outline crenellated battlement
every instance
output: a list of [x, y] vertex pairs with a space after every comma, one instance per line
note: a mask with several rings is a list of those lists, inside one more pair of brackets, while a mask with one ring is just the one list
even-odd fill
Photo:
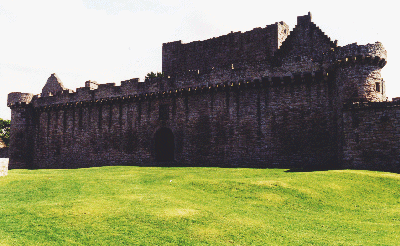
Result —
[[[51, 105], [58, 105], [85, 102], [99, 102], [113, 98], [134, 98], [140, 100], [145, 100], [153, 98], [157, 98], [161, 95], [171, 95], [175, 96], [183, 92], [198, 91], [206, 92], [210, 89], [219, 88], [225, 88], [227, 84], [231, 85], [235, 88], [245, 88], [238, 86], [245, 84], [249, 85], [258, 84], [254, 81], [263, 81], [262, 86], [266, 87], [287, 86], [304, 83], [311, 83], [317, 79], [328, 79], [330, 71], [337, 67], [341, 67], [359, 62], [366, 64], [374, 64], [383, 67], [386, 63], [385, 59], [386, 55], [386, 51], [380, 42], [375, 44], [359, 45], [353, 44], [337, 48], [334, 53], [336, 60], [331, 66], [323, 70], [313, 70], [302, 72], [269, 72], [270, 76], [264, 76], [261, 74], [255, 77], [251, 76], [238, 76], [223, 82], [194, 83], [185, 85], [177, 83], [176, 79], [166, 78], [154, 78], [148, 79], [144, 82], [139, 82], [138, 78], [122, 81], [120, 87], [113, 83], [99, 84], [94, 81], [85, 81], [85, 87], [76, 88], [76, 93], [69, 89], [65, 89], [48, 96], [35, 95], [27, 93], [10, 93], [8, 104], [11, 108], [16, 105], [27, 104], [34, 100], [34, 107], [51, 107]], [[236, 67], [234, 72], [238, 72], [240, 67]], [[216, 73], [221, 69], [215, 69]], [[196, 74], [194, 82], [196, 77], [201, 76]]]
[[[264, 28], [258, 27], [246, 32], [235, 32], [201, 41], [185, 43], [178, 41], [163, 44], [163, 72], [166, 77], [150, 78], [141, 83], [137, 78], [121, 81], [121, 85], [117, 86], [113, 83], [99, 84], [95, 81], [85, 81], [85, 87], [77, 88], [76, 92], [66, 88], [56, 74], [52, 74], [48, 79], [40, 95], [35, 95], [23, 93], [10, 93], [9, 98], [9, 106], [33, 103], [33, 107], [44, 107], [72, 103], [104, 100], [125, 97], [147, 98], [151, 95], [163, 95], [170, 92], [174, 94], [196, 88], [221, 88], [227, 84], [238, 84], [257, 80], [262, 81], [270, 81], [264, 86], [290, 86], [299, 82], [304, 83], [310, 83], [315, 78], [327, 78], [338, 68], [350, 67], [355, 64], [370, 65], [382, 68], [386, 63], [387, 52], [381, 43], [362, 45], [352, 44], [341, 47], [337, 45], [337, 41], [333, 42], [312, 20], [311, 12], [307, 15], [298, 17], [296, 27], [289, 34], [289, 27], [283, 22], [277, 22]], [[364, 88], [364, 79], [372, 86], [380, 82], [380, 75], [371, 75], [374, 79], [368, 79], [355, 74], [361, 71], [350, 68], [349, 72], [342, 69], [356, 87]], [[344, 90], [355, 90], [353, 85], [346, 82]], [[367, 95], [375, 94], [368, 90]], [[374, 100], [383, 100], [381, 96]], [[358, 97], [365, 92], [358, 92]], [[351, 95], [353, 91], [347, 91]]]
[[[138, 79], [129, 80], [121, 82], [122, 86], [116, 86], [115, 83], [99, 84], [97, 89], [92, 90], [88, 87], [77, 88], [76, 92], [71, 92], [68, 90], [50, 97], [41, 97], [38, 95], [33, 96], [31, 99], [33, 106], [38, 110], [43, 110], [47, 109], [73, 106], [79, 107], [90, 104], [100, 104], [118, 102], [156, 100], [160, 98], [168, 98], [195, 95], [207, 93], [213, 93], [221, 91], [241, 91], [254, 88], [269, 88], [291, 86], [315, 83], [319, 83], [327, 81], [331, 78], [328, 72], [320, 70], [318, 71], [299, 73], [283, 76], [250, 78], [246, 79], [240, 79], [213, 84], [205, 85], [196, 85], [185, 87], [167, 87], [163, 90], [158, 90], [159, 84], [153, 84], [153, 87], [149, 86], [142, 86], [148, 90], [131, 90], [132, 83], [145, 84], [150, 82], [138, 82]], [[164, 83], [165, 79], [158, 78], [159, 83]], [[12, 108], [17, 105], [8, 105]]]
[[7, 102], [7, 106], [10, 107], [17, 105], [25, 105], [30, 104], [32, 100], [34, 95], [31, 93], [12, 92], [8, 94]]
[[350, 44], [342, 47], [338, 47], [335, 51], [335, 57], [336, 61], [342, 62], [355, 61], [364, 61], [368, 60], [373, 62], [374, 61], [378, 62], [379, 66], [383, 67], [386, 63], [387, 56], [387, 52], [382, 43], [378, 42], [373, 44], [357, 45], [357, 43]]
[[98, 83], [95, 81], [94, 81], [89, 80], [85, 82], [85, 88], [89, 88], [89, 90], [93, 90], [98, 88]]
[[395, 108], [400, 108], [400, 100], [392, 100], [394, 101], [376, 102], [353, 102], [345, 103], [344, 105], [344, 109], [347, 110], [364, 110], [377, 109], [392, 108], [397, 107]]

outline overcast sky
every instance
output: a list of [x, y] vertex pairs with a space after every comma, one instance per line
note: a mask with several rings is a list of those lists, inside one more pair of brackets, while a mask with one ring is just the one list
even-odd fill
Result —
[[264, 1], [257, 0], [235, 1], [204, 1], [160, 0], [156, 1], [100, 0], [0, 0], [0, 26], [1, 30], [0, 53], [0, 118], [10, 119], [10, 111], [6, 106], [7, 94], [11, 92], [26, 92], [38, 94], [52, 73], [56, 73], [67, 88], [74, 90], [79, 87], [83, 87], [86, 80], [94, 80], [100, 83], [114, 82], [119, 85], [120, 81], [132, 78], [143, 78], [149, 72], [161, 71], [161, 57], [162, 43], [180, 40], [187, 42], [206, 39], [226, 34], [232, 31], [245, 31], [282, 21], [286, 22], [292, 30], [296, 24], [297, 16], [305, 15], [310, 11], [316, 24], [333, 40], [337, 39], [340, 46], [356, 42], [360, 44], [382, 42], [388, 51], [388, 63], [383, 70], [383, 77], [387, 84], [387, 94], [389, 98], [400, 96], [400, 87], [397, 82], [396, 71], [400, 62], [400, 49], [397, 38], [399, 22], [397, 2], [392, 0], [368, 1]]

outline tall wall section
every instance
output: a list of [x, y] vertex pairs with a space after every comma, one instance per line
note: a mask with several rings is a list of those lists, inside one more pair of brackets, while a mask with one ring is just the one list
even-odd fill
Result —
[[400, 168], [400, 102], [379, 102], [369, 103], [353, 103], [346, 105], [344, 112], [344, 133], [345, 137], [344, 150], [344, 162], [346, 168], [380, 170], [399, 172]]
[[[27, 163], [27, 168], [62, 168], [85, 167], [103, 165], [124, 165], [128, 164], [145, 165], [157, 164], [157, 134], [160, 129], [170, 129], [173, 136], [173, 160], [182, 165], [285, 167], [313, 165], [322, 167], [336, 162], [336, 144], [335, 127], [332, 123], [331, 80], [321, 73], [314, 76], [306, 74], [296, 79], [265, 78], [261, 80], [233, 82], [206, 87], [196, 87], [180, 90], [128, 96], [106, 97], [96, 90], [90, 91], [94, 100], [82, 101], [75, 101], [83, 91], [72, 93], [59, 97], [36, 98], [33, 104], [34, 133], [33, 153], [32, 160]], [[58, 98], [58, 103], [44, 106], [44, 101]], [[120, 90], [110, 84], [109, 91]]]
[[279, 48], [282, 43], [289, 34], [289, 27], [283, 22], [278, 22], [263, 28], [257, 28], [243, 33], [239, 32], [233, 32], [229, 34], [215, 38], [210, 39], [203, 41], [197, 41], [185, 44], [179, 41], [163, 44], [162, 53], [162, 70], [166, 76], [175, 77], [176, 75], [191, 74], [200, 74], [208, 73], [217, 68], [229, 69], [238, 68], [245, 63], [267, 62]]
[[346, 143], [347, 139], [345, 119], [346, 117], [344, 105], [356, 102], [382, 102], [387, 101], [385, 83], [381, 77], [381, 70], [386, 64], [387, 52], [380, 42], [375, 42], [377, 43], [364, 45], [351, 44], [343, 47], [336, 47], [332, 55], [332, 63], [330, 73], [335, 79], [334, 83], [337, 89], [337, 94], [334, 95], [335, 115], [337, 115], [336, 121], [338, 132], [338, 140], [339, 158], [342, 162], [344, 166], [348, 166], [347, 158]]

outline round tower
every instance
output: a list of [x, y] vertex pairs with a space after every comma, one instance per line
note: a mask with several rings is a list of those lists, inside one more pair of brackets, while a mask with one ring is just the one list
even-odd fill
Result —
[[344, 103], [349, 102], [378, 102], [386, 100], [386, 91], [385, 84], [381, 76], [381, 70], [386, 64], [387, 52], [381, 43], [377, 42], [375, 44], [359, 45], [355, 44], [351, 44], [343, 47], [339, 47], [335, 54], [336, 58], [335, 62], [337, 70], [336, 82], [339, 89], [339, 95]]
[[33, 140], [32, 117], [33, 111], [31, 105], [33, 94], [27, 93], [14, 92], [9, 94], [8, 93], [7, 106], [11, 108], [10, 142], [9, 153], [9, 168], [28, 168], [32, 160], [32, 152], [33, 146], [31, 146]]

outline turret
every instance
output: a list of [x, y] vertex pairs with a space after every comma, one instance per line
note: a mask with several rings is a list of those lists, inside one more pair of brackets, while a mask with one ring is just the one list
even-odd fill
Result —
[[11, 108], [11, 116], [10, 137], [9, 160], [9, 168], [29, 168], [32, 161], [33, 137], [33, 111], [31, 105], [33, 94], [27, 93], [13, 92], [13, 93], [8, 94], [7, 106]]
[[377, 42], [374, 44], [360, 45], [352, 44], [342, 47], [338, 47], [338, 49], [335, 53], [337, 72], [337, 84], [343, 98], [343, 102], [362, 101], [378, 102], [386, 100], [386, 91], [385, 84], [381, 76], [381, 70], [386, 64], [387, 53], [381, 42]]

